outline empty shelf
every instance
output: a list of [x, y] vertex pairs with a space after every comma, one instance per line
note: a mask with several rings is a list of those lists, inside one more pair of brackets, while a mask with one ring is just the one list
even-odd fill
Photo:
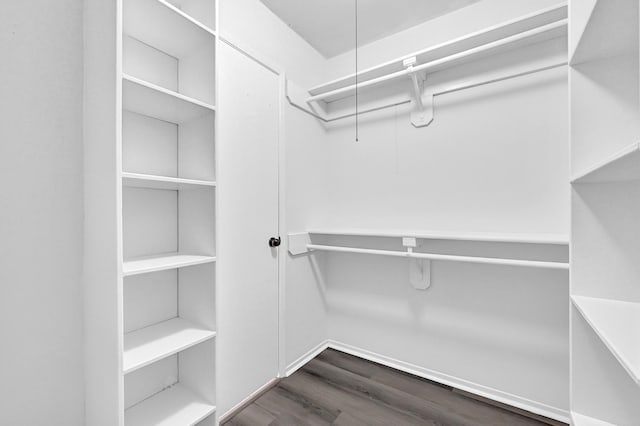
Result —
[[210, 188], [215, 187], [216, 183], [212, 181], [199, 180], [179, 178], [124, 172], [122, 173], [123, 185], [129, 187], [154, 189], [177, 190], [183, 190], [203, 188]]
[[572, 28], [578, 31], [569, 39], [574, 41], [570, 49], [570, 63], [574, 65], [604, 58], [625, 54], [637, 54], [638, 44], [638, 0], [619, 0], [615, 1], [603, 0], [582, 0], [576, 3], [572, 18]]
[[215, 33], [209, 28], [164, 0], [127, 0], [124, 4], [124, 33], [155, 48], [178, 58], [192, 52], [194, 48], [210, 42], [213, 50]]
[[179, 425], [192, 426], [203, 420], [215, 412], [216, 407], [204, 401], [183, 385], [177, 384], [153, 396], [130, 408], [125, 411], [125, 422], [126, 426], [168, 426]]
[[124, 262], [123, 269], [123, 275], [128, 276], [160, 271], [215, 262], [216, 258], [212, 256], [195, 255], [174, 253], [160, 255], [136, 258]]
[[391, 229], [377, 230], [354, 228], [320, 228], [310, 230], [308, 234], [346, 236], [381, 237], [397, 238], [408, 237], [413, 237], [423, 239], [450, 240], [508, 243], [543, 244], [556, 245], [569, 245], [569, 236], [562, 234], [517, 234], [495, 233], [478, 233], [468, 232], [464, 233], [446, 232], [438, 232], [422, 230], [415, 230]]
[[194, 324], [181, 318], [175, 318], [142, 329], [125, 334], [124, 339], [123, 372], [126, 374], [148, 365], [210, 339], [216, 336], [215, 332]]
[[215, 107], [211, 105], [193, 98], [188, 97], [178, 93], [125, 74], [123, 77], [123, 108], [132, 112], [169, 122], [179, 124], [198, 118], [204, 115], [215, 111]]
[[606, 299], [578, 296], [572, 296], [573, 303], [587, 322], [636, 383], [640, 385], [640, 342], [637, 338], [640, 334], [640, 303], [625, 302]]
[[613, 424], [599, 420], [597, 419], [572, 412], [571, 416], [573, 421], [573, 426], [613, 426]]
[[640, 144], [636, 143], [629, 146], [602, 162], [593, 166], [572, 180], [573, 183], [591, 183], [640, 180]]

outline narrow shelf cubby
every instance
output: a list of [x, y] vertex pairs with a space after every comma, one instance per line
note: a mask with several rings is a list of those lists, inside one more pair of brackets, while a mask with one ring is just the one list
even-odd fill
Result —
[[170, 2], [162, 0], [124, 0], [123, 67], [125, 74], [209, 104], [214, 104], [215, 96], [215, 81], [212, 77], [215, 71], [215, 34], [212, 29], [186, 12], [191, 12], [207, 20], [211, 20], [210, 16], [216, 14], [206, 10], [212, 7], [204, 0], [175, 0]]
[[189, 181], [175, 180], [171, 183], [181, 184], [182, 189], [188, 184], [211, 186], [215, 185], [215, 114], [213, 109], [151, 87], [146, 84], [125, 77], [123, 87], [123, 115], [122, 119], [123, 139], [123, 165], [125, 184], [132, 186], [152, 186], [150, 181], [161, 182], [170, 182], [169, 178], [184, 179]]
[[[215, 254], [215, 220], [213, 216], [215, 209], [214, 189], [165, 190], [123, 187], [123, 247], [125, 263], [123, 269], [125, 274], [135, 272], [136, 268], [155, 268], [149, 263], [166, 262], [180, 262], [188, 259], [175, 257], [185, 255], [213, 258]], [[191, 261], [206, 261], [203, 259], [191, 258]], [[155, 270], [160, 270], [157, 264]]]
[[126, 375], [124, 379], [125, 426], [176, 425], [194, 425], [215, 413], [215, 340], [208, 340], [181, 352], [153, 363]]

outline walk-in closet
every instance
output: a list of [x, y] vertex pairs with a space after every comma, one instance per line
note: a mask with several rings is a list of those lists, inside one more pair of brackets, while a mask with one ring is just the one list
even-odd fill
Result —
[[517, 425], [639, 426], [640, 415], [640, 2], [633, 0], [38, 0], [0, 5], [2, 124], [0, 150], [5, 187], [0, 216], [2, 379], [0, 426], [290, 426]]

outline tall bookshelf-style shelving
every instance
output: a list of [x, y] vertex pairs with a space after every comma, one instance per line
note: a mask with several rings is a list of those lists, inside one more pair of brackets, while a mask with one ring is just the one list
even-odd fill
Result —
[[86, 0], [86, 26], [92, 28], [85, 47], [87, 75], [85, 79], [86, 102], [85, 123], [88, 145], [85, 164], [89, 176], [85, 191], [94, 198], [87, 200], [88, 214], [86, 227], [93, 230], [87, 239], [88, 258], [85, 262], [87, 314], [94, 316], [87, 326], [87, 424], [92, 425], [216, 425], [216, 159], [215, 155], [217, 0]]
[[571, 405], [573, 421], [575, 425], [636, 425], [640, 415], [640, 261], [640, 164], [639, 145], [640, 139], [639, 4], [637, 0], [571, 0], [570, 5], [570, 64], [572, 172], [571, 301]]

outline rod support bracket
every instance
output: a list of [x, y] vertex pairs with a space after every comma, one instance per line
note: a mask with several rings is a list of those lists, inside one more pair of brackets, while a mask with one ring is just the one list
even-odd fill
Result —
[[406, 68], [406, 71], [410, 78], [411, 78], [415, 109], [411, 114], [411, 121], [414, 127], [424, 127], [429, 125], [433, 120], [433, 93], [429, 92], [425, 93], [425, 82], [427, 78], [427, 75], [425, 71], [417, 71], [413, 68], [417, 62], [417, 58], [414, 56], [403, 60], [403, 64]]
[[[409, 280], [412, 286], [417, 290], [427, 290], [431, 284], [431, 260], [427, 259], [409, 258]], [[402, 245], [407, 248], [407, 253], [412, 253], [414, 248], [418, 247], [417, 239], [414, 237], [402, 237]]]

